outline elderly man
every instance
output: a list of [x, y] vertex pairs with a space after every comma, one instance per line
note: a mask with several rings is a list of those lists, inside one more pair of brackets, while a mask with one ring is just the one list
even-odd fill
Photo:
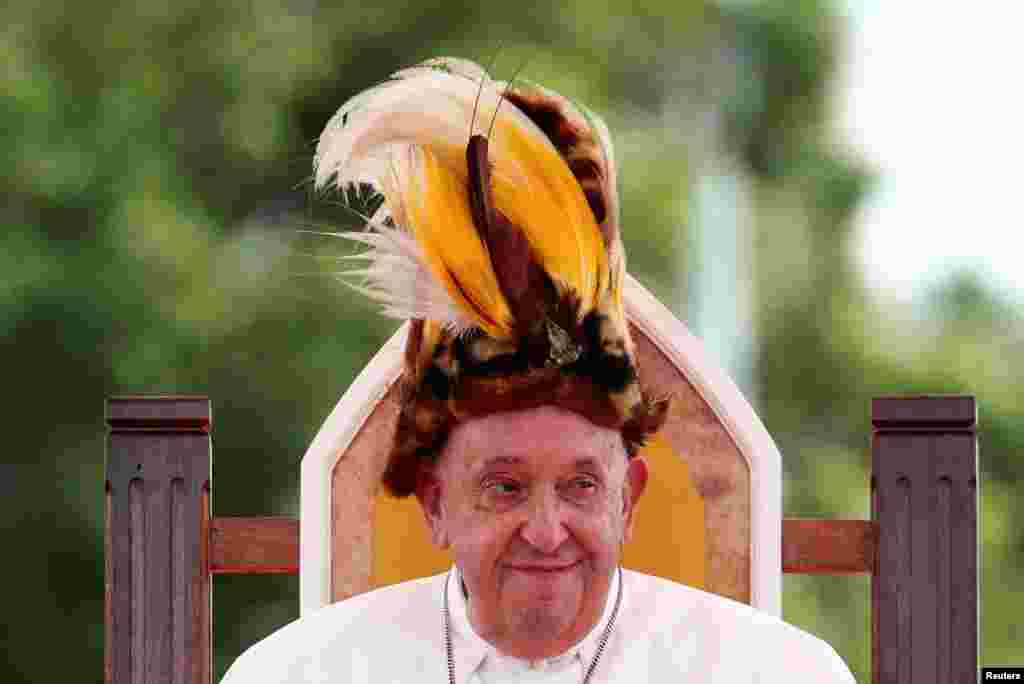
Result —
[[443, 681], [453, 684], [530, 681], [853, 682], [850, 672], [828, 644], [769, 615], [716, 595], [621, 568], [619, 559], [649, 474], [639, 448], [663, 423], [668, 399], [647, 397], [638, 383], [635, 353], [621, 302], [625, 263], [619, 232], [614, 160], [607, 128], [596, 116], [544, 88], [494, 83], [471, 61], [443, 59], [412, 67], [347, 102], [323, 132], [317, 154], [317, 185], [371, 182], [383, 193], [383, 203], [356, 239], [370, 246], [363, 291], [384, 303], [390, 316], [413, 319], [405, 356], [402, 407], [382, 482], [391, 495], [417, 497], [436, 545], [450, 549], [456, 563], [448, 573], [387, 587], [343, 601], [287, 626], [249, 649], [232, 666], [222, 684]]

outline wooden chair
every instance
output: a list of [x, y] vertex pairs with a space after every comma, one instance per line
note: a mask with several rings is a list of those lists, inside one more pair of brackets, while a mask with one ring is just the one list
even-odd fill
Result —
[[[783, 519], [781, 509], [781, 458], [770, 436], [735, 386], [704, 354], [696, 338], [632, 278], [626, 292], [627, 312], [637, 344], [642, 384], [656, 394], [671, 392], [676, 398], [667, 425], [645, 450], [653, 474], [638, 510], [635, 537], [624, 549], [625, 566], [694, 585], [780, 616], [782, 573], [868, 573], [872, 574], [873, 680], [876, 684], [961, 684], [977, 677], [977, 522], [975, 404], [972, 397], [881, 398], [873, 400], [872, 520]], [[442, 571], [451, 559], [431, 547], [414, 499], [398, 502], [376, 492], [398, 407], [395, 398], [406, 328], [401, 327], [342, 397], [311, 445], [301, 465], [301, 518], [210, 518], [211, 461], [209, 401], [204, 397], [142, 396], [112, 398], [108, 405], [106, 581], [107, 684], [210, 683], [210, 580], [217, 573], [299, 573], [301, 613], [383, 585]]]

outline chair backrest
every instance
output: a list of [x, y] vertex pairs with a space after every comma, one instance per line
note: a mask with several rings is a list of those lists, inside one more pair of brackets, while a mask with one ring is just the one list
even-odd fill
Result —
[[[666, 425], [644, 450], [652, 474], [639, 508], [633, 538], [624, 549], [624, 566], [706, 589], [780, 616], [781, 607], [781, 457], [767, 431], [733, 382], [709, 359], [683, 324], [634, 279], [628, 276], [625, 294], [626, 310], [637, 347], [641, 384], [651, 394], [675, 396]], [[329, 415], [303, 459], [301, 476], [300, 599], [302, 614], [373, 588], [442, 571], [452, 562], [448, 555], [430, 546], [425, 523], [414, 497], [400, 502], [381, 493], [378, 486], [398, 412], [397, 388], [408, 325], [403, 325], [365, 368]]]

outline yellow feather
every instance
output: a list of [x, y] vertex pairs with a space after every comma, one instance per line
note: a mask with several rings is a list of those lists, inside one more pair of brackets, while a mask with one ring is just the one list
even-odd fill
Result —
[[[581, 188], [564, 160], [546, 140], [536, 138], [528, 131], [507, 123], [499, 116], [492, 140], [494, 165], [493, 188], [495, 206], [523, 231], [540, 264], [548, 273], [580, 295], [583, 313], [593, 309], [609, 285], [607, 281], [607, 256], [602, 236]], [[514, 162], [526, 171], [521, 174], [501, 168]]]
[[487, 248], [474, 227], [465, 183], [427, 147], [420, 147], [417, 168], [413, 175], [414, 182], [406, 199], [409, 224], [415, 238], [422, 247], [427, 265], [455, 302], [492, 338], [506, 338], [511, 335], [513, 324], [510, 309], [500, 289]]

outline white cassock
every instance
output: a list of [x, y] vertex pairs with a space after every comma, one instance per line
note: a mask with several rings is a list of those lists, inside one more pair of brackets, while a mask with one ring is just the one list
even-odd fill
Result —
[[[231, 667], [220, 684], [334, 684], [447, 683], [448, 675], [442, 613], [444, 582], [449, 581], [448, 590], [456, 684], [492, 684], [508, 682], [581, 683], [613, 610], [618, 581], [616, 572], [601, 620], [581, 642], [561, 656], [534, 663], [501, 655], [472, 630], [456, 571], [389, 586], [336, 603], [286, 626], [246, 650]], [[624, 569], [622, 598], [615, 626], [590, 682], [679, 682], [689, 684], [769, 684], [856, 684], [852, 674], [833, 648], [819, 638], [749, 606], [686, 585]]]

